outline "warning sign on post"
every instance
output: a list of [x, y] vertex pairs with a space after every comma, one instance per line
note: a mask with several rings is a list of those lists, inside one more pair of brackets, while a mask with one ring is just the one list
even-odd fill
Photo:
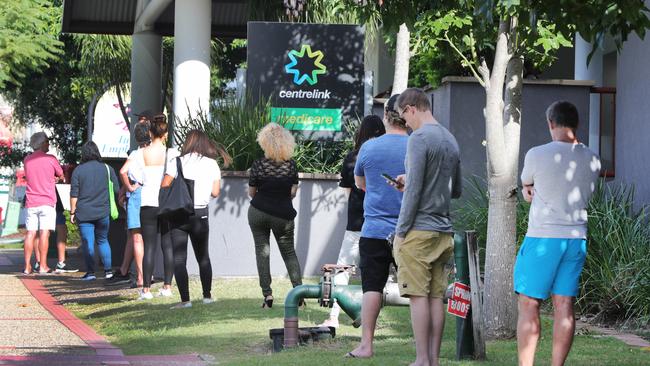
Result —
[[469, 311], [471, 295], [469, 286], [459, 282], [455, 282], [453, 285], [452, 294], [451, 298], [448, 301], [448, 307], [447, 309], [448, 313], [455, 315], [462, 318], [466, 318]]

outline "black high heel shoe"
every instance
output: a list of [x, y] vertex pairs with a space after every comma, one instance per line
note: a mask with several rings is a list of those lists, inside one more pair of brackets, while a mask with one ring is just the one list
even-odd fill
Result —
[[272, 295], [268, 295], [263, 299], [262, 308], [272, 308], [273, 303], [273, 299], [274, 300]]

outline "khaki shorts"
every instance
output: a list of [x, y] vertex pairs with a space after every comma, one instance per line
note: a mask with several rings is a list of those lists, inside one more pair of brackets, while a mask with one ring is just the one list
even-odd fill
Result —
[[448, 284], [448, 271], [445, 266], [453, 254], [453, 237], [451, 233], [412, 230], [407, 233], [404, 241], [398, 246], [394, 248], [394, 257], [398, 266], [398, 273], [397, 273], [400, 295], [405, 297], [414, 296], [420, 296], [434, 298], [442, 298]]

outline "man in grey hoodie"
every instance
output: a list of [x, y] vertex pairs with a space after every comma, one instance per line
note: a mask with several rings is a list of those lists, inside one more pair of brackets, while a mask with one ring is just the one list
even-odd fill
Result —
[[447, 285], [445, 266], [453, 253], [453, 233], [449, 210], [451, 199], [461, 197], [461, 178], [459, 148], [454, 136], [434, 119], [427, 95], [419, 89], [411, 88], [403, 92], [398, 99], [398, 112], [413, 131], [408, 140], [406, 159], [406, 175], [398, 177], [398, 189], [403, 190], [404, 194], [395, 234], [394, 256], [398, 266], [398, 282], [401, 295], [410, 299], [411, 316], [416, 346], [416, 360], [412, 365], [438, 365], [441, 341], [444, 325], [444, 307], [442, 299]]

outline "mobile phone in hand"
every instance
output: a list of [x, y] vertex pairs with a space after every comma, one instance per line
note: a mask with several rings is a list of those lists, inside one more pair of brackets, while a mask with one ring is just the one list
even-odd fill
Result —
[[381, 173], [382, 177], [393, 183], [396, 187], [401, 187], [402, 185], [402, 183], [396, 180], [396, 179], [389, 175], [385, 173]]

